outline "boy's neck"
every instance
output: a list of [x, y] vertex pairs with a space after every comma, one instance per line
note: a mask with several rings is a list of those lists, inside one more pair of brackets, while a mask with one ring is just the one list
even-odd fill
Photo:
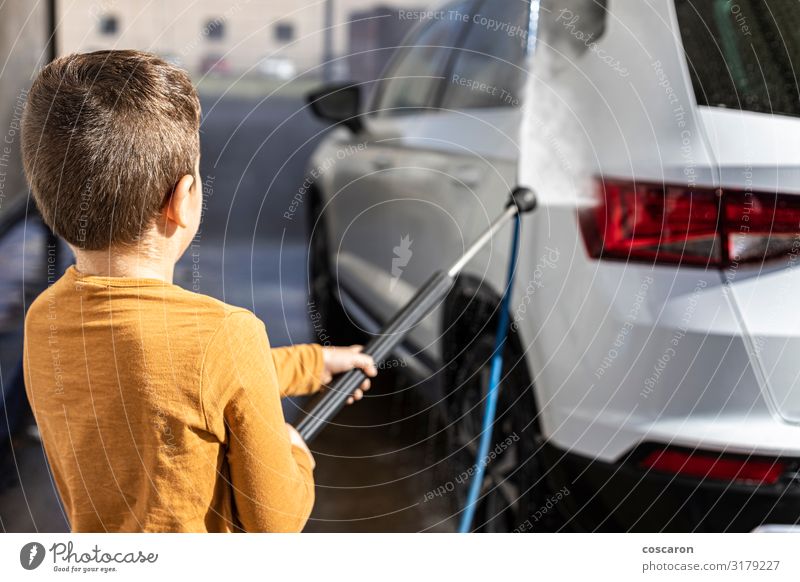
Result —
[[97, 251], [88, 251], [73, 248], [76, 258], [76, 269], [83, 275], [145, 279], [158, 279], [170, 284], [173, 282], [174, 267], [176, 260], [172, 257], [135, 249], [126, 250], [108, 249]]

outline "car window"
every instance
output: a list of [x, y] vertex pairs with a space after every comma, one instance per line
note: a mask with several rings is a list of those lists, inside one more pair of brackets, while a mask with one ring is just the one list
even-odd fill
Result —
[[757, 112], [800, 116], [800, 91], [797, 80], [800, 57], [800, 8], [796, 0], [743, 0], [737, 3], [726, 0], [676, 0], [676, 9], [682, 39], [697, 102], [701, 105], [746, 110]]
[[405, 48], [401, 48], [390, 64], [378, 91], [375, 109], [378, 114], [389, 115], [410, 112], [429, 107], [445, 81], [444, 73], [448, 58], [460, 35], [469, 23], [471, 1], [460, 1], [446, 5], [440, 9], [428, 11], [420, 11], [421, 17], [427, 19], [421, 28], [404, 42]]
[[441, 107], [449, 109], [484, 107], [502, 107], [519, 105], [521, 88], [524, 82], [524, 64], [527, 44], [530, 4], [529, 0], [483, 0], [471, 18], [470, 28], [465, 41], [457, 51], [453, 65], [448, 77]]

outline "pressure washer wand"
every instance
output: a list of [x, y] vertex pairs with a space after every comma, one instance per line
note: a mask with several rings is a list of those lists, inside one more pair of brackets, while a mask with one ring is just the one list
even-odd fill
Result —
[[[377, 365], [385, 360], [390, 353], [403, 339], [408, 332], [433, 310], [436, 305], [447, 296], [457, 276], [463, 268], [479, 251], [507, 222], [518, 214], [532, 211], [536, 206], [536, 197], [534, 192], [526, 188], [518, 187], [510, 195], [510, 199], [504, 211], [447, 271], [438, 271], [432, 275], [414, 296], [364, 348], [364, 352], [370, 355]], [[354, 369], [344, 374], [333, 383], [296, 427], [298, 431], [305, 441], [313, 439], [319, 432], [345, 405], [347, 400], [360, 385], [366, 377], [361, 369]]]

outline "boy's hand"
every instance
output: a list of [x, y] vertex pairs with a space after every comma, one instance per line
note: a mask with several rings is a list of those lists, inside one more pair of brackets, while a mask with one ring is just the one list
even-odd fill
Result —
[[307, 445], [298, 431], [290, 424], [286, 423], [288, 433], [291, 444], [298, 447], [305, 451], [308, 455], [310, 459], [311, 463], [311, 468], [314, 469], [315, 467], [315, 461]]
[[[331, 382], [334, 375], [346, 372], [355, 368], [359, 368], [370, 378], [376, 376], [378, 371], [371, 356], [362, 353], [363, 345], [355, 345], [347, 347], [322, 347], [324, 367], [322, 384], [327, 384]], [[361, 399], [364, 391], [370, 389], [370, 380], [366, 379], [348, 400], [348, 404]]]

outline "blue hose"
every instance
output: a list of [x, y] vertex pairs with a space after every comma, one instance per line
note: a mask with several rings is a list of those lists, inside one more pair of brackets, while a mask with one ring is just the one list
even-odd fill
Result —
[[465, 506], [461, 515], [459, 533], [470, 533], [478, 502], [485, 471], [487, 457], [490, 449], [499, 393], [499, 387], [503, 366], [503, 352], [508, 333], [510, 315], [509, 308], [516, 267], [520, 232], [520, 217], [517, 213], [514, 222], [512, 244], [508, 269], [507, 283], [500, 307], [499, 319], [495, 337], [494, 349], [491, 361], [489, 385], [484, 411], [481, 436], [475, 463], [476, 470], [471, 482]]

